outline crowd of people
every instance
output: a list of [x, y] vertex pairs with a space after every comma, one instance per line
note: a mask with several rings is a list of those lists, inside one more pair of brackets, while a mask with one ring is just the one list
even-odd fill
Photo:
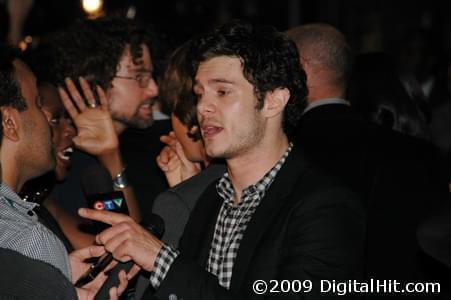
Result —
[[[411, 294], [350, 289], [343, 296], [335, 290], [323, 290], [323, 281], [342, 283], [397, 280], [403, 284], [410, 282], [436, 282], [441, 291], [417, 292], [416, 299], [450, 296], [450, 179], [445, 152], [433, 143], [429, 116], [421, 99], [413, 95], [392, 57], [386, 53], [354, 54], [344, 34], [330, 24], [314, 23], [301, 25], [284, 32], [238, 20], [225, 23], [170, 50], [159, 34], [137, 21], [116, 16], [82, 20], [45, 38], [34, 48], [23, 51], [2, 44], [0, 55], [0, 180], [0, 299], [100, 299], [101, 294], [110, 299], [342, 299], [410, 298]], [[114, 195], [117, 206], [117, 191], [123, 196], [127, 214], [91, 204], [91, 195]], [[86, 283], [78, 284], [81, 277], [108, 256], [112, 259]], [[274, 285], [284, 280], [301, 283], [302, 290]], [[268, 290], [259, 290], [257, 282], [268, 283]], [[99, 222], [109, 225], [99, 230]]]

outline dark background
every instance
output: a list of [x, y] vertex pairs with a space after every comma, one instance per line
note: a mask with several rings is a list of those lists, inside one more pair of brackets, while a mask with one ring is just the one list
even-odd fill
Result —
[[[234, 18], [243, 18], [258, 23], [273, 25], [283, 31], [293, 26], [309, 22], [327, 22], [337, 27], [346, 34], [353, 48], [357, 52], [382, 50], [394, 53], [401, 51], [406, 45], [406, 41], [414, 32], [422, 31], [429, 39], [428, 43], [434, 51], [441, 54], [448, 53], [451, 48], [451, 35], [447, 34], [451, 26], [451, 20], [446, 5], [447, 1], [427, 1], [411, 0], [393, 1], [383, 0], [375, 1], [353, 0], [278, 0], [274, 1], [252, 0], [166, 0], [162, 1], [142, 0], [104, 0], [105, 13], [124, 13], [132, 4], [137, 10], [136, 17], [154, 25], [158, 31], [165, 33], [177, 43], [184, 41], [194, 34], [202, 32], [215, 25]], [[76, 18], [85, 16], [79, 0], [36, 0], [25, 27], [24, 35], [40, 36], [71, 24]], [[4, 4], [0, 4], [0, 34], [4, 41], [8, 24]]]

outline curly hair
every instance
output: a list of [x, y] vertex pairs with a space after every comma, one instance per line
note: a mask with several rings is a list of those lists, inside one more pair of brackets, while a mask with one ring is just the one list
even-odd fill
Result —
[[283, 128], [288, 137], [292, 137], [295, 128], [304, 108], [307, 94], [306, 75], [300, 64], [299, 57], [295, 43], [271, 26], [254, 26], [244, 21], [231, 21], [199, 38], [191, 51], [192, 68], [191, 72], [193, 77], [197, 71], [199, 64], [215, 57], [222, 56], [238, 57], [241, 61], [244, 77], [253, 85], [255, 94], [258, 100], [257, 109], [263, 108], [265, 94], [279, 88], [287, 88], [290, 92], [290, 98], [284, 111], [283, 122]]
[[[23, 111], [27, 109], [26, 100], [23, 98], [19, 84], [15, 75], [15, 71], [13, 63], [14, 60], [19, 58], [19, 53], [17, 49], [13, 49], [7, 46], [0, 45], [0, 107], [9, 106], [14, 108], [19, 111]], [[3, 137], [3, 126], [2, 117], [0, 111], [0, 145]]]
[[66, 77], [71, 77], [75, 78], [82, 76], [86, 77], [89, 81], [100, 86], [105, 89], [109, 88], [117, 70], [121, 58], [124, 52], [125, 46], [130, 46], [130, 50], [133, 62], [138, 65], [141, 64], [142, 51], [141, 44], [148, 45], [151, 55], [158, 49], [154, 42], [156, 40], [155, 35], [151, 29], [140, 24], [135, 21], [124, 18], [114, 17], [106, 17], [93, 20], [82, 19], [78, 21], [72, 26], [63, 31], [56, 33], [47, 40], [43, 42], [42, 47], [46, 48], [51, 54], [46, 56], [49, 60], [49, 66], [52, 70], [53, 77], [48, 79], [54, 84], [59, 85], [63, 84]]

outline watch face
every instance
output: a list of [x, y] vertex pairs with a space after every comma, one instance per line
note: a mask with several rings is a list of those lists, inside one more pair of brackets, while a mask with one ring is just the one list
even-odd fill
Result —
[[114, 178], [113, 183], [115, 189], [123, 189], [127, 187], [128, 186], [128, 182], [126, 177], [124, 173], [124, 171], [123, 171], [120, 173]]

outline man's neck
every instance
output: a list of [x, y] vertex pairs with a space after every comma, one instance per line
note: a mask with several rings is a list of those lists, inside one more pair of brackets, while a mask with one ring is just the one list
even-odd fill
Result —
[[238, 157], [227, 160], [227, 165], [228, 173], [234, 189], [235, 195], [234, 203], [238, 204], [241, 198], [241, 194], [244, 189], [258, 182], [280, 159], [288, 147], [289, 143], [285, 134], [277, 139], [264, 141]]
[[19, 192], [22, 187], [24, 183], [19, 178], [15, 178], [18, 176], [14, 176], [14, 174], [9, 173], [8, 170], [6, 170], [4, 169], [2, 181], [5, 184], [13, 191], [17, 193]]
[[325, 79], [312, 77], [307, 83], [309, 92], [307, 98], [307, 103], [312, 103], [318, 100], [334, 98], [343, 99], [345, 98], [346, 94], [345, 88], [331, 83]]
[[3, 150], [2, 148], [0, 154], [0, 162], [2, 170], [2, 176], [1, 181], [5, 184], [12, 190], [17, 193], [22, 187], [25, 182], [24, 180], [20, 178], [19, 174], [21, 173], [19, 165], [16, 162], [16, 158], [14, 152], [16, 152], [14, 148], [13, 150], [9, 151], [8, 152], [5, 145]]

